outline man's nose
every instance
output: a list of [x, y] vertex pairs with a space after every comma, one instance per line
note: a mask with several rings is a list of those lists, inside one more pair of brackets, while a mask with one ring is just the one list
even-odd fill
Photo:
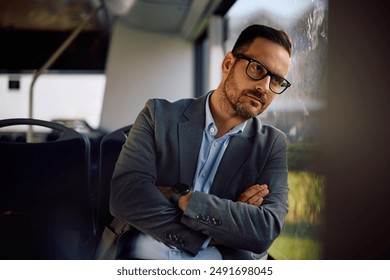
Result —
[[263, 78], [263, 79], [256, 81], [256, 89], [261, 92], [264, 93], [266, 93], [270, 91], [270, 81], [271, 77], [268, 75]]

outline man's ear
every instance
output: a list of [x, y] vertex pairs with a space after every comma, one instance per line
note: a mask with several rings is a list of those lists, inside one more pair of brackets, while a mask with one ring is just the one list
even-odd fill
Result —
[[231, 69], [234, 63], [235, 59], [235, 57], [232, 52], [230, 52], [225, 55], [225, 56], [222, 63], [222, 73], [223, 75], [227, 75]]

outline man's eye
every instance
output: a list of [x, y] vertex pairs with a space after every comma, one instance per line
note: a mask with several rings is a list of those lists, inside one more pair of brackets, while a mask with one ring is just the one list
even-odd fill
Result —
[[254, 65], [253, 67], [254, 71], [261, 72], [265, 71], [264, 70], [264, 68], [260, 65], [256, 64], [258, 65]]
[[261, 75], [265, 73], [266, 71], [260, 64], [256, 63], [252, 63], [251, 66], [251, 71], [254, 73], [259, 74]]
[[283, 86], [283, 84], [286, 84], [285, 79], [282, 78], [278, 76], [273, 76], [272, 78], [272, 82], [273, 84]]

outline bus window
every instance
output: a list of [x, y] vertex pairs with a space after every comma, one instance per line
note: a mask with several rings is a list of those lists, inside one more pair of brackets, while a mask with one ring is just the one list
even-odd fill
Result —
[[262, 122], [273, 125], [284, 131], [288, 137], [289, 183], [290, 190], [289, 199], [289, 210], [282, 233], [269, 250], [270, 256], [276, 259], [321, 259], [321, 245], [319, 235], [320, 218], [324, 203], [323, 193], [324, 189], [324, 177], [316, 173], [310, 162], [309, 154], [322, 139], [323, 131], [320, 126], [319, 115], [325, 106], [326, 64], [327, 42], [327, 16], [328, 0], [308, 0], [292, 1], [280, 0], [274, 1], [260, 0], [256, 1], [246, 0], [238, 0], [225, 16], [224, 21], [227, 25], [227, 33], [224, 47], [225, 51], [231, 50], [240, 31], [250, 24], [262, 24], [285, 30], [293, 40], [293, 49], [291, 65], [288, 79], [293, 86], [277, 98], [260, 118]]

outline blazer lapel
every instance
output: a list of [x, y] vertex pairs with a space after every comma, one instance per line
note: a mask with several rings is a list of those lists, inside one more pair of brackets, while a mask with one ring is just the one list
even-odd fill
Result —
[[178, 137], [180, 165], [180, 182], [185, 184], [192, 185], [194, 176], [197, 168], [197, 160], [202, 141], [205, 122], [205, 106], [206, 96], [204, 96], [194, 101], [194, 102], [183, 114], [188, 121], [185, 121], [178, 124]]

